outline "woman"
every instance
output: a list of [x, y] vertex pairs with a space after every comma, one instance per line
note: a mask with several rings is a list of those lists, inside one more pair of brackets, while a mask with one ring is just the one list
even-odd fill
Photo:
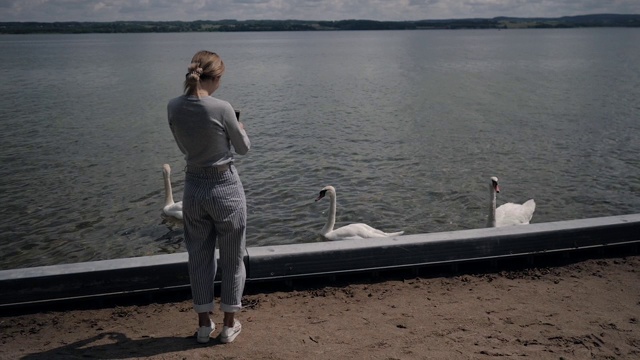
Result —
[[207, 51], [200, 51], [193, 56], [184, 84], [184, 94], [168, 102], [168, 121], [175, 140], [187, 160], [183, 201], [183, 214], [185, 241], [189, 258], [188, 265], [194, 308], [198, 315], [197, 342], [207, 343], [216, 326], [209, 316], [214, 310], [214, 281], [217, 267], [215, 251], [218, 242], [221, 280], [220, 309], [224, 312], [223, 329], [219, 336], [222, 343], [232, 342], [241, 331], [241, 324], [234, 316], [241, 308], [241, 300], [246, 277], [244, 262], [246, 226], [246, 202], [244, 190], [233, 161], [232, 147], [237, 154], [244, 155], [250, 148], [250, 141], [232, 106], [227, 102], [211, 96], [218, 89], [225, 65], [217, 54]]

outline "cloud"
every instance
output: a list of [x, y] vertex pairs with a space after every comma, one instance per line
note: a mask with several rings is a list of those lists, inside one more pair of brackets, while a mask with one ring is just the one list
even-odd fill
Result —
[[640, 0], [613, 0], [609, 1], [595, 0], [99, 0], [95, 1], [83, 0], [0, 0], [0, 21], [38, 21], [42, 22], [65, 21], [103, 21], [132, 20], [165, 21], [179, 20], [184, 21], [234, 19], [242, 20], [253, 19], [273, 19], [328, 20], [361, 19], [398, 21], [403, 20], [440, 19], [506, 16], [529, 17], [553, 17], [599, 13], [640, 14]]

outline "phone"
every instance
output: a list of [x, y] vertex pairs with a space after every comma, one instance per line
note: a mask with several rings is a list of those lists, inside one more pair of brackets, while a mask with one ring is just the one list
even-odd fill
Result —
[[235, 110], [235, 114], [238, 121], [240, 120], [240, 110]]

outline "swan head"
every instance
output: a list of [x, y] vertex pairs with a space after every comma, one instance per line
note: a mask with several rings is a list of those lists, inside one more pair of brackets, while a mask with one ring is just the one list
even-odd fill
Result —
[[500, 191], [498, 183], [498, 178], [494, 176], [490, 178], [491, 182], [492, 189], [495, 190], [496, 193], [499, 193]]
[[325, 197], [327, 191], [331, 194], [335, 194], [335, 189], [333, 186], [327, 185], [329, 186], [326, 186], [320, 191], [318, 196], [315, 201], [317, 201]]
[[169, 175], [171, 170], [170, 165], [168, 164], [163, 164], [163, 170], [162, 170], [165, 175]]

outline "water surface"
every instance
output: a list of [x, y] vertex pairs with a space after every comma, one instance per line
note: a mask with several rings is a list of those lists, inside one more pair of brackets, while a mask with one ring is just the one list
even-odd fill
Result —
[[253, 146], [248, 156], [238, 156], [236, 163], [247, 192], [249, 216], [247, 241], [249, 246], [324, 241], [317, 233], [326, 221], [328, 201], [313, 202], [323, 185], [335, 185], [338, 193], [337, 226], [359, 221], [387, 231], [403, 230], [411, 234], [485, 227], [489, 198], [489, 176], [499, 176], [502, 189], [497, 202], [522, 202], [532, 197], [538, 203], [533, 222], [545, 222], [635, 213], [640, 210], [640, 122], [640, 29], [591, 29], [224, 33], [47, 35], [0, 36], [0, 96], [1, 149], [0, 188], [3, 200], [0, 234], [0, 269], [169, 253], [185, 251], [182, 230], [163, 221], [161, 214], [164, 193], [161, 171], [163, 162], [172, 165], [175, 198], [182, 196], [184, 160], [174, 143], [166, 121], [166, 101], [180, 94], [185, 71], [192, 54], [201, 49], [217, 51], [228, 67], [217, 95], [240, 109]]

